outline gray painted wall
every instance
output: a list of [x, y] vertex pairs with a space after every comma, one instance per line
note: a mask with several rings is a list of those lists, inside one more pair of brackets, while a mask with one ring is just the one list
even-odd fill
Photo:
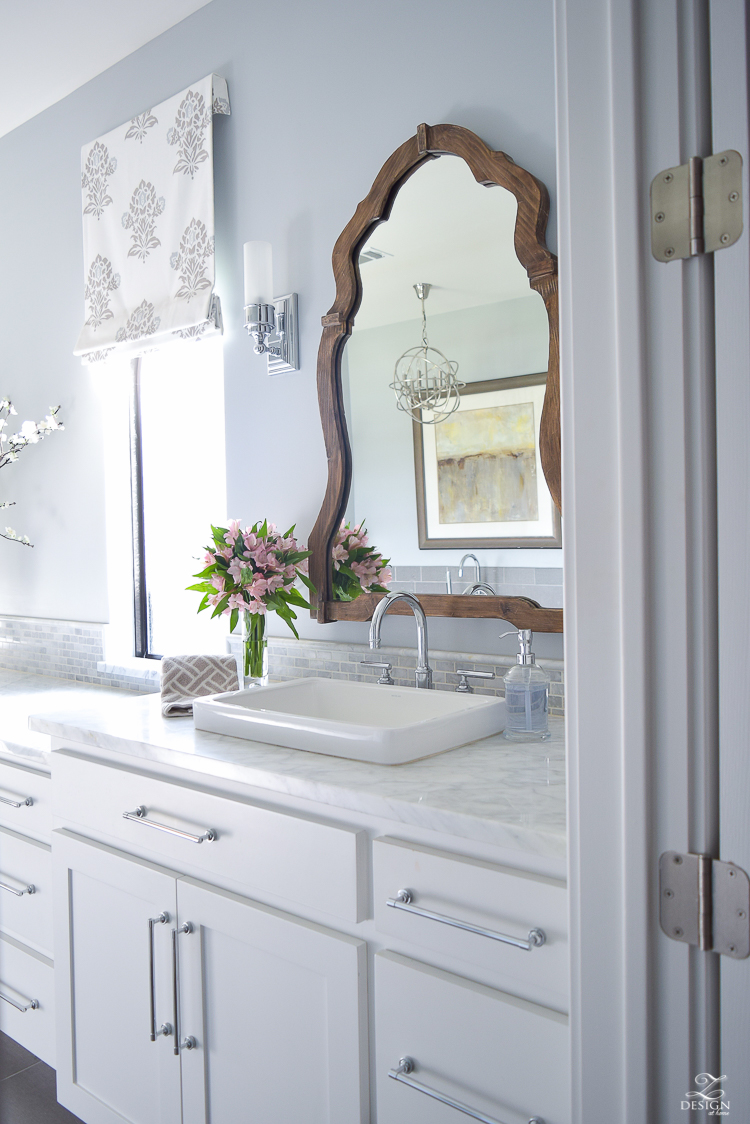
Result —
[[[34, 551], [0, 541], [0, 613], [85, 621], [107, 620], [101, 455], [108, 420], [100, 416], [94, 383], [107, 375], [89, 373], [71, 354], [83, 313], [80, 199], [80, 147], [213, 70], [228, 78], [233, 116], [215, 119], [217, 279], [225, 320], [228, 501], [230, 514], [247, 521], [266, 514], [285, 526], [295, 520], [305, 538], [317, 515], [325, 484], [326, 462], [318, 417], [315, 371], [321, 319], [335, 296], [330, 261], [332, 245], [387, 156], [423, 122], [453, 122], [473, 129], [494, 147], [503, 149], [547, 184], [554, 200], [555, 168], [552, 0], [467, 0], [459, 6], [449, 0], [317, 0], [289, 0], [272, 14], [255, 0], [216, 0], [0, 141], [0, 337], [0, 392], [15, 399], [21, 419], [41, 416], [50, 404], [61, 404], [67, 431], [32, 449], [0, 479], [0, 498], [18, 500], [5, 522], [32, 536]], [[276, 288], [300, 293], [302, 371], [270, 381], [242, 330], [242, 243], [255, 237], [274, 244]], [[432, 643], [442, 648], [496, 650], [497, 623], [434, 621]], [[362, 626], [306, 626], [305, 635], [361, 639]], [[394, 642], [413, 642], [410, 621], [388, 622]], [[548, 638], [538, 650], [560, 655], [559, 638]], [[260, 40], [258, 27], [270, 28], [267, 44]]]

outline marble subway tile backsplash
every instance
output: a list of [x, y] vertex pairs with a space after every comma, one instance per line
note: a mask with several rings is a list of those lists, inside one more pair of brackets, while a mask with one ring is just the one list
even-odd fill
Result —
[[[94, 624], [25, 618], [0, 617], [0, 666], [10, 670], [147, 693], [159, 691], [159, 661], [144, 661], [141, 668], [104, 663], [102, 626]], [[329, 678], [375, 683], [380, 674], [379, 670], [363, 667], [360, 661], [389, 661], [393, 664], [392, 677], [398, 685], [413, 686], [416, 657], [414, 648], [384, 647], [375, 653], [365, 645], [269, 637], [269, 669], [273, 679], [288, 679], [318, 675]], [[459, 680], [457, 668], [495, 672], [496, 680], [473, 682], [477, 694], [504, 695], [502, 678], [516, 657], [430, 650], [436, 690], [454, 690]], [[564, 715], [564, 666], [561, 660], [545, 659], [540, 662], [550, 676], [550, 714]], [[236, 635], [229, 638], [229, 650], [239, 656], [242, 638]]]
[[[530, 598], [545, 607], [563, 608], [563, 572], [561, 568], [523, 567], [481, 567], [481, 581], [491, 585], [498, 596], [522, 596]], [[446, 569], [450, 570], [453, 594], [460, 594], [476, 581], [475, 568], [470, 562], [464, 567], [464, 578], [458, 578], [458, 566], [447, 567], [435, 565], [425, 566], [391, 566], [393, 576], [389, 586], [390, 590], [417, 593], [443, 594], [447, 592]]]
[[159, 691], [159, 670], [157, 662], [150, 675], [124, 668], [104, 671], [103, 656], [103, 634], [101, 625], [34, 618], [0, 617], [0, 666], [10, 670], [147, 693]]
[[[416, 667], [416, 654], [414, 648], [383, 647], [376, 652], [365, 645], [286, 639], [271, 637], [269, 641], [269, 667], [271, 676], [277, 680], [313, 676], [362, 682], [376, 682], [381, 673], [379, 669], [369, 669], [361, 664], [362, 660], [392, 663], [391, 675], [398, 686], [414, 686], [414, 671]], [[502, 677], [515, 662], [515, 656], [488, 655], [477, 653], [448, 652], [431, 649], [429, 655], [435, 689], [453, 691], [459, 682], [458, 669], [494, 672], [496, 679], [487, 681], [471, 680], [477, 694], [504, 696], [504, 686]], [[550, 676], [550, 714], [564, 715], [564, 673], [562, 660], [546, 659], [540, 663]], [[231, 637], [230, 649], [239, 656], [241, 642], [239, 637]]]

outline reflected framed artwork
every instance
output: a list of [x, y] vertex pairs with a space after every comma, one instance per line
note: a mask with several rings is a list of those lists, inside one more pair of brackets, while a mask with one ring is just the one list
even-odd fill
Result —
[[424, 412], [424, 423], [413, 422], [419, 549], [546, 547], [561, 547], [561, 519], [546, 483], [540, 457], [539, 431], [547, 377], [544, 372], [466, 384], [461, 390], [459, 407], [446, 419], [431, 425], [429, 412]]

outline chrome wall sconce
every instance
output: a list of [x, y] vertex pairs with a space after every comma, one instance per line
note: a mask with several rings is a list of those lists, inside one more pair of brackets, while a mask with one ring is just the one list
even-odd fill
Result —
[[252, 241], [244, 244], [244, 321], [247, 332], [255, 341], [254, 352], [258, 355], [267, 354], [269, 376], [299, 370], [298, 298], [296, 293], [273, 298], [272, 248], [270, 242]]

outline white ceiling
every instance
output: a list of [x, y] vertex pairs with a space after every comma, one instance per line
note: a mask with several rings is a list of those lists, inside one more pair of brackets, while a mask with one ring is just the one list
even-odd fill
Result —
[[414, 283], [427, 282], [432, 285], [426, 307], [428, 322], [431, 315], [534, 295], [526, 273], [515, 254], [514, 239], [517, 205], [512, 193], [498, 186], [485, 187], [477, 182], [464, 160], [446, 155], [423, 165], [400, 189], [389, 220], [376, 228], [366, 246], [385, 252], [388, 256], [361, 264], [363, 300], [354, 325], [358, 330], [415, 319], [421, 315], [420, 305], [413, 289]]
[[209, 0], [44, 0], [0, 0], [0, 136], [4, 135], [64, 97], [211, 1]]

